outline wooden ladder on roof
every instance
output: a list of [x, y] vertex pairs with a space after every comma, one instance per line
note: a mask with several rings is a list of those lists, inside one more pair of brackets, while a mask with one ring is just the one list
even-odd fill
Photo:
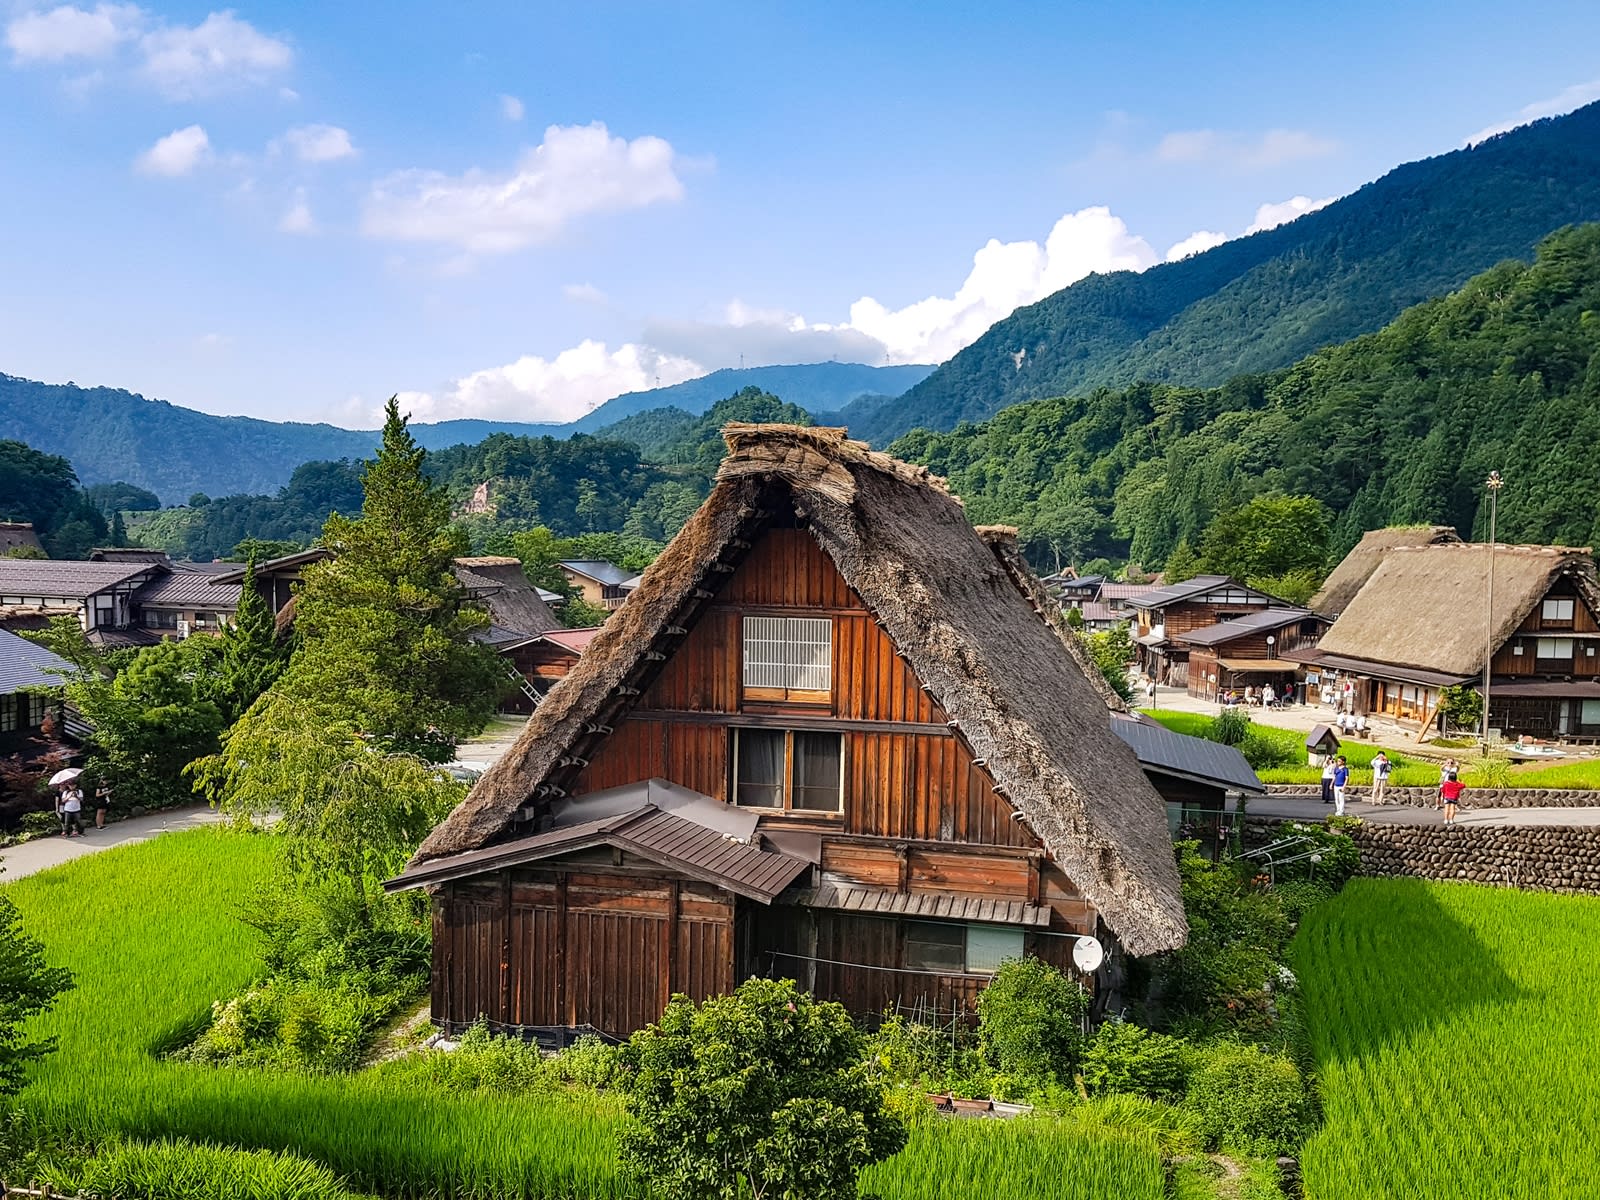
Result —
[[517, 684], [519, 689], [536, 710], [543, 698], [524, 675], [512, 663], [505, 663], [508, 676]]

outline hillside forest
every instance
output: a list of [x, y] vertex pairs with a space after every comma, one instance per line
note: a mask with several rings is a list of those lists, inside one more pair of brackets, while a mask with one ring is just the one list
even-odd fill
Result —
[[[892, 452], [947, 476], [975, 522], [1017, 524], [1030, 559], [1042, 570], [1094, 562], [1205, 567], [1208, 529], [1257, 499], [1304, 498], [1328, 532], [1312, 542], [1325, 568], [1370, 528], [1399, 523], [1440, 523], [1482, 537], [1486, 519], [1481, 481], [1492, 468], [1505, 475], [1498, 532], [1503, 539], [1590, 545], [1600, 536], [1592, 489], [1600, 458], [1600, 224], [1562, 230], [1542, 242], [1532, 263], [1506, 262], [1471, 279], [1459, 292], [1414, 306], [1379, 332], [1318, 352], [1281, 371], [1241, 376], [1211, 389], [1147, 383], [1013, 405], [982, 424], [965, 423], [946, 433], [916, 430], [892, 444]], [[615, 428], [617, 436], [531, 437], [503, 434], [430, 453], [426, 469], [445, 487], [476, 550], [505, 552], [515, 534], [544, 529], [544, 540], [620, 534], [628, 561], [639, 563], [674, 534], [707, 494], [723, 449], [718, 430], [726, 421], [812, 421], [804, 410], [750, 387], [697, 417], [673, 408], [638, 414]], [[331, 511], [354, 512], [361, 496], [359, 463], [304, 463], [276, 496], [193, 497], [189, 506], [130, 516], [133, 538], [195, 560], [230, 556], [244, 539], [268, 539], [286, 547], [310, 543]], [[75, 487], [66, 461], [13, 444], [0, 466], [0, 517], [39, 520], [55, 553], [77, 553], [114, 533], [90, 496]], [[1213, 532], [1210, 565], [1230, 561]], [[126, 494], [145, 504], [139, 493], [96, 489], [100, 501]], [[1302, 505], [1291, 513], [1304, 526], [1309, 511]]]

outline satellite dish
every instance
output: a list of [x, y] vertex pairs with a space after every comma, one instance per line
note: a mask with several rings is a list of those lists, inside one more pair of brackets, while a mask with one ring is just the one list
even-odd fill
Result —
[[1079, 937], [1074, 945], [1072, 954], [1073, 960], [1078, 969], [1087, 974], [1096, 971], [1104, 959], [1104, 952], [1101, 944], [1095, 937]]

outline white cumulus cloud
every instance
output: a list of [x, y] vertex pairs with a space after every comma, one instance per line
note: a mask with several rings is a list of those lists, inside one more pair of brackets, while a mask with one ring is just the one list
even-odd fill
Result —
[[1200, 230], [1177, 242], [1166, 252], [1165, 261], [1174, 262], [1205, 251], [1230, 240], [1229, 235], [1219, 232]]
[[309, 163], [322, 163], [350, 157], [357, 153], [348, 132], [341, 127], [325, 124], [310, 124], [289, 129], [274, 144], [275, 148], [285, 148], [301, 161]]
[[289, 207], [280, 219], [278, 227], [281, 232], [293, 234], [308, 234], [316, 232], [316, 225], [304, 188], [298, 188]]
[[877, 340], [885, 347], [885, 363], [941, 362], [978, 338], [994, 322], [1094, 272], [1144, 269], [1160, 259], [1146, 240], [1131, 233], [1123, 221], [1102, 205], [1061, 216], [1042, 245], [1035, 241], [1002, 242], [992, 239], [974, 255], [972, 269], [952, 297], [933, 296], [894, 310], [868, 295], [850, 305], [848, 326]]
[[590, 283], [564, 285], [563, 290], [564, 295], [570, 300], [585, 304], [600, 305], [606, 304], [609, 298], [603, 290]]
[[395, 173], [375, 183], [365, 203], [362, 231], [375, 238], [448, 244], [477, 254], [510, 252], [550, 240], [573, 220], [590, 213], [627, 210], [681, 198], [684, 188], [676, 172], [676, 152], [667, 141], [650, 135], [629, 140], [612, 134], [599, 122], [584, 126], [550, 126], [541, 145], [526, 151], [509, 174], [472, 169], [457, 177], [426, 169]]
[[1554, 96], [1539, 100], [1522, 107], [1514, 117], [1479, 130], [1465, 140], [1465, 145], [1472, 146], [1489, 138], [1542, 118], [1564, 114], [1600, 98], [1600, 79], [1569, 86]]
[[196, 124], [175, 131], [161, 138], [136, 159], [136, 168], [145, 174], [169, 177], [185, 176], [210, 157], [211, 149], [208, 135], [200, 125]]
[[107, 3], [89, 9], [68, 5], [26, 11], [6, 24], [5, 41], [17, 63], [63, 62], [73, 59], [110, 59], [116, 54], [117, 64], [171, 99], [183, 100], [247, 84], [261, 83], [292, 66], [293, 50], [286, 40], [263, 33], [231, 11], [212, 12], [194, 26], [169, 22], [136, 5]]
[[1170, 163], [1213, 163], [1255, 169], [1329, 155], [1339, 150], [1338, 142], [1302, 130], [1272, 129], [1258, 135], [1209, 129], [1169, 132], [1157, 144], [1154, 154], [1158, 161]]
[[1260, 205], [1250, 226], [1244, 231], [1246, 235], [1271, 229], [1322, 208], [1333, 202], [1336, 197], [1327, 197], [1315, 200], [1303, 195], [1297, 195], [1285, 201]]
[[527, 354], [508, 364], [471, 373], [437, 392], [401, 392], [401, 408], [410, 411], [415, 420], [430, 422], [459, 418], [501, 419], [528, 422], [564, 422], [575, 420], [615, 395], [679, 383], [705, 374], [707, 370], [695, 362], [636, 343], [625, 343], [612, 350], [603, 342], [587, 339], [550, 359]]
[[120, 45], [134, 36], [143, 19], [142, 11], [133, 4], [102, 4], [91, 10], [64, 5], [48, 10], [26, 12], [7, 24], [5, 40], [16, 62], [58, 62], [74, 58], [105, 58]]
[[522, 120], [525, 114], [524, 102], [514, 95], [502, 94], [499, 98], [499, 104], [502, 115], [508, 121], [517, 122]]

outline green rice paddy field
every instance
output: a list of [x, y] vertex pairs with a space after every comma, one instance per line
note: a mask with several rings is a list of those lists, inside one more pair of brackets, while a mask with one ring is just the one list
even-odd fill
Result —
[[1547, 895], [1409, 880], [1355, 880], [1336, 901], [1310, 913], [1295, 943], [1295, 965], [1307, 998], [1327, 1119], [1303, 1150], [1306, 1200], [1581, 1200], [1600, 1195], [1600, 898]]
[[[205, 828], [94, 855], [6, 886], [30, 931], [44, 942], [52, 960], [73, 970], [78, 986], [40, 1021], [41, 1031], [58, 1035], [60, 1048], [38, 1068], [23, 1103], [48, 1121], [93, 1136], [167, 1137], [296, 1153], [338, 1171], [349, 1186], [399, 1200], [442, 1197], [601, 1200], [640, 1195], [615, 1169], [615, 1136], [621, 1110], [613, 1098], [584, 1092], [515, 1098], [441, 1094], [375, 1071], [331, 1078], [213, 1068], [159, 1057], [198, 1028], [213, 1003], [248, 986], [259, 968], [253, 933], [235, 917], [241, 902], [277, 865], [273, 838]], [[1056, 1122], [934, 1122], [916, 1130], [907, 1151], [874, 1169], [866, 1185], [888, 1200], [946, 1200], [954, 1196], [1022, 1196], [1051, 1200], [1159, 1200], [1165, 1187], [1160, 1153], [1151, 1135], [1076, 1128]]]

